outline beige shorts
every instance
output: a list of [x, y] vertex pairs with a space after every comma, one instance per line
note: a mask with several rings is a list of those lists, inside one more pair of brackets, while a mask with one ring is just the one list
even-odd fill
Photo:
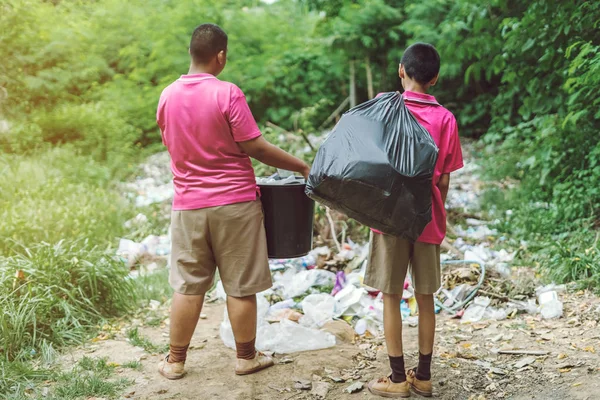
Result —
[[410, 264], [413, 286], [417, 294], [433, 294], [438, 290], [441, 284], [440, 253], [440, 246], [432, 244], [418, 242], [412, 243], [408, 240], [388, 235], [373, 233], [373, 238], [371, 242], [370, 257], [364, 280], [364, 284], [387, 294], [402, 294], [407, 271]]
[[226, 293], [233, 297], [244, 297], [266, 290], [272, 286], [271, 274], [269, 269], [264, 219], [261, 201], [257, 201], [194, 210], [172, 211], [171, 220], [172, 251], [171, 256], [170, 284], [176, 292], [187, 295], [200, 295], [206, 293], [213, 284], [215, 272], [217, 268]]

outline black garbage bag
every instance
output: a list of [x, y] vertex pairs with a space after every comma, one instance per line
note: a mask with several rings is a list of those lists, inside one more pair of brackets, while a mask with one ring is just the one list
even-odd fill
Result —
[[361, 223], [384, 233], [416, 241], [431, 219], [432, 196], [431, 184], [438, 153], [438, 149], [429, 132], [417, 122], [406, 106], [400, 92], [390, 92], [353, 108], [344, 114], [318, 151], [306, 185], [306, 194], [313, 199], [354, 219]]

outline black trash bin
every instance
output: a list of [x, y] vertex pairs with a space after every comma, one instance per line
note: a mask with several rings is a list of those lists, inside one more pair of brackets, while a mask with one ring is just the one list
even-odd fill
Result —
[[303, 179], [297, 177], [297, 181], [285, 184], [269, 183], [259, 183], [262, 204], [264, 211], [264, 220], [266, 232], [269, 258], [276, 259], [284, 259], [301, 257], [309, 253], [312, 248], [314, 212], [315, 202], [305, 195], [305, 184]]

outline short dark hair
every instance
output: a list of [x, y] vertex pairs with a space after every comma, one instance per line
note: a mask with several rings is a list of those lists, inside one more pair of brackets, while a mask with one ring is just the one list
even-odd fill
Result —
[[190, 43], [190, 53], [192, 58], [196, 64], [206, 64], [221, 51], [227, 51], [228, 36], [218, 25], [208, 23], [197, 26], [192, 35]]
[[401, 62], [404, 67], [405, 73], [411, 78], [421, 84], [426, 84], [432, 80], [439, 73], [440, 67], [440, 58], [439, 54], [433, 45], [425, 43], [415, 43], [406, 49], [402, 57]]

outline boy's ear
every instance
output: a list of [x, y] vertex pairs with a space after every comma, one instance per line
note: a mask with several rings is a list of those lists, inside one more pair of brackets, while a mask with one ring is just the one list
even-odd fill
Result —
[[429, 83], [430, 86], [435, 86], [439, 78], [439, 72]]
[[226, 52], [224, 49], [217, 54], [217, 60], [220, 65], [225, 65], [226, 61]]
[[399, 76], [401, 79], [405, 79], [405, 72], [404, 68], [402, 64], [399, 64], [399, 71], [398, 69]]

